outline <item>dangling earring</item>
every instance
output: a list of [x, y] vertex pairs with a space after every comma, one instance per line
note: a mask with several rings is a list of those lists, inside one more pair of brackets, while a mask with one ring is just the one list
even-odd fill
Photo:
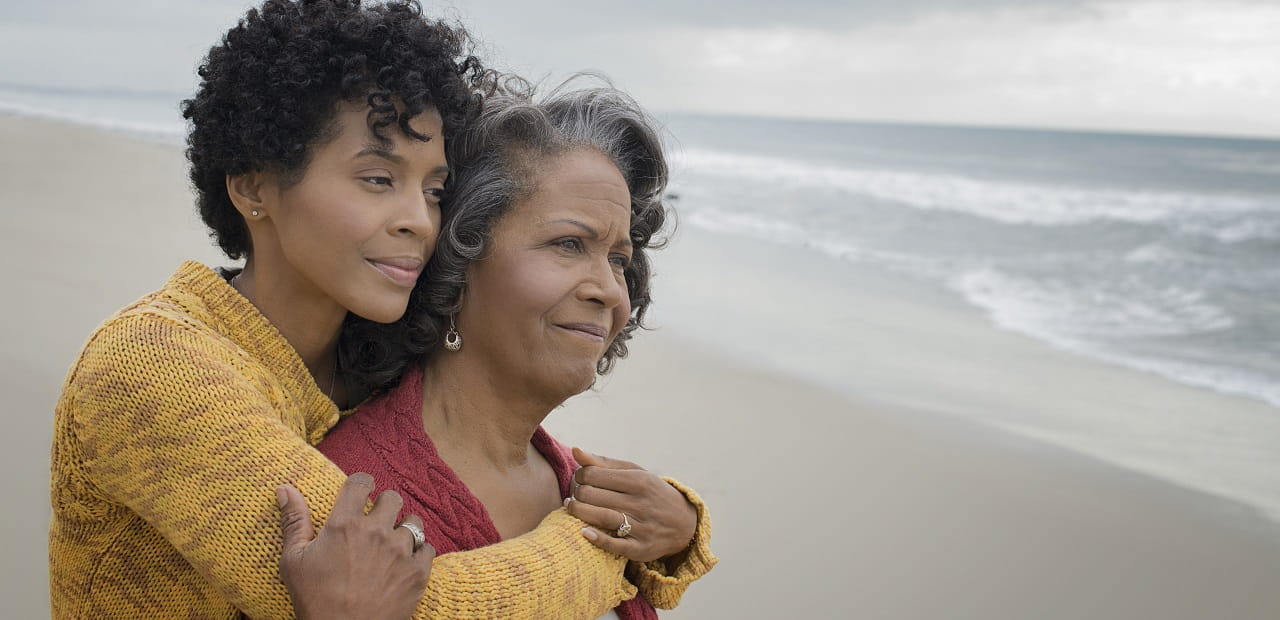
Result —
[[456, 328], [454, 321], [454, 315], [451, 314], [449, 328], [445, 335], [444, 346], [447, 350], [456, 352], [462, 348], [462, 340]]

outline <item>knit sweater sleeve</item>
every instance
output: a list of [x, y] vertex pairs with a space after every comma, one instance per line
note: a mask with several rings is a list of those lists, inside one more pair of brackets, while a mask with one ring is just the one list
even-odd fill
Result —
[[[306, 424], [277, 412], [268, 396], [271, 385], [238, 349], [170, 317], [136, 313], [119, 318], [90, 341], [76, 370], [73, 428], [91, 484], [108, 500], [125, 505], [161, 533], [220, 594], [248, 616], [258, 618], [292, 617], [291, 601], [277, 574], [282, 539], [273, 488], [289, 482], [300, 489], [310, 505], [316, 527], [323, 526], [346, 475], [304, 440]], [[568, 610], [581, 617], [596, 617], [635, 593], [621, 576], [621, 560], [596, 549], [578, 533], [583, 524], [559, 510], [529, 534], [488, 548], [438, 557], [416, 616], [474, 618], [562, 616]]]
[[627, 568], [628, 577], [636, 584], [640, 593], [655, 607], [661, 609], [675, 609], [690, 584], [710, 571], [719, 560], [710, 550], [711, 532], [710, 517], [706, 505], [696, 492], [671, 478], [663, 479], [683, 494], [697, 511], [697, 522], [693, 539], [685, 551], [675, 557], [645, 563], [630, 561]]

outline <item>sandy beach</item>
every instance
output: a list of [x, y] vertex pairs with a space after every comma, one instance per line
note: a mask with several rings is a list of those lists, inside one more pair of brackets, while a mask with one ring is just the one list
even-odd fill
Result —
[[[1230, 411], [1243, 416], [1274, 416], [1277, 410], [1255, 401], [1186, 387], [1155, 376], [1086, 360], [991, 326], [980, 314], [924, 287], [867, 268], [832, 268], [830, 262], [686, 227], [657, 261], [655, 330], [640, 334], [614, 373], [552, 415], [547, 424], [559, 438], [599, 453], [635, 461], [696, 487], [712, 508], [720, 566], [691, 589], [671, 618], [734, 618], [1276, 619], [1280, 611], [1280, 523], [1244, 503], [1176, 484], [976, 420], [1083, 410], [1094, 416], [1182, 415], [1198, 411]], [[111, 312], [159, 285], [184, 258], [223, 265], [195, 215], [180, 148], [56, 122], [0, 115], [0, 234], [9, 302], [3, 323], [3, 387], [14, 405], [0, 455], [6, 471], [0, 617], [47, 617], [48, 460], [52, 410], [67, 369], [90, 330]]]

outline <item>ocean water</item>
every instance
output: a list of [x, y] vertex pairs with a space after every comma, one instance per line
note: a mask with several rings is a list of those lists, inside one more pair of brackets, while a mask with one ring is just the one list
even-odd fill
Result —
[[1166, 410], [1157, 415], [1129, 413], [1123, 407], [1058, 415], [1035, 411], [965, 411], [966, 418], [1242, 503], [1280, 522], [1280, 321], [1280, 171], [1280, 141], [675, 116], [667, 119], [675, 140], [673, 177], [682, 224], [816, 253], [931, 283], [982, 312], [993, 324], [1081, 356], [1149, 373], [1186, 385], [1251, 399], [1260, 406], [1237, 411]]
[[98, 127], [168, 144], [182, 144], [185, 137], [185, 123], [179, 111], [180, 102], [192, 93], [120, 89], [116, 90], [86, 89], [32, 85], [0, 81], [0, 111], [35, 117], [57, 119]]
[[[1191, 386], [1249, 398], [1270, 405], [1274, 418], [1229, 420], [1208, 411], [1196, 419], [1163, 420], [1157, 447], [1154, 421], [1085, 419], [1049, 424], [1025, 420], [996, 420], [1008, 429], [1256, 506], [1280, 520], [1280, 323], [1280, 169], [1280, 141], [752, 119], [664, 115], [672, 140], [673, 185], [682, 225], [815, 253], [933, 283], [982, 311], [993, 324], [1083, 356], [1152, 373]], [[84, 90], [0, 83], [0, 110], [69, 120], [181, 145], [185, 128], [177, 110], [184, 92]]]
[[841, 123], [677, 116], [667, 120], [675, 138], [675, 184], [683, 223], [798, 247], [854, 262], [869, 263], [942, 284], [987, 314], [993, 323], [1079, 354], [1159, 374], [1185, 384], [1256, 399], [1280, 408], [1280, 278], [1280, 141]]

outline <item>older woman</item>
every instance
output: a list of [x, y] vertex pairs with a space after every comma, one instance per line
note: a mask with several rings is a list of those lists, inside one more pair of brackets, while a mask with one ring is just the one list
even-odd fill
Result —
[[[301, 576], [291, 583], [300, 616], [316, 610], [353, 617], [404, 617], [414, 610], [439, 617], [506, 606], [543, 618], [571, 609], [580, 614], [601, 614], [634, 589], [625, 582], [621, 560], [590, 545], [579, 533], [583, 523], [558, 510], [527, 536], [481, 551], [436, 559], [411, 536], [422, 523], [410, 515], [399, 528], [400, 499], [388, 493], [365, 515], [368, 477], [348, 477], [312, 446], [357, 399], [341, 378], [338, 347], [348, 315], [391, 322], [401, 317], [440, 228], [439, 202], [450, 170], [443, 146], [475, 115], [488, 74], [466, 51], [466, 32], [425, 18], [415, 2], [390, 2], [369, 6], [346, 0], [268, 0], [248, 13], [208, 54], [197, 95], [183, 106], [191, 125], [188, 155], [201, 214], [229, 258], [246, 258], [245, 269], [217, 272], [197, 263], [184, 263], [163, 287], [109, 318], [93, 333], [68, 375], [55, 413], [49, 542], [52, 615], [61, 618], [289, 617], [295, 610], [277, 571], [281, 547], [274, 487], [290, 482], [307, 495], [318, 522], [336, 515], [304, 553], [291, 555]], [[515, 574], [530, 579], [521, 590], [494, 589]], [[539, 552], [557, 561], [528, 561]]]
[[441, 553], [471, 549], [525, 534], [563, 503], [592, 526], [583, 533], [601, 547], [636, 560], [629, 574], [641, 584], [663, 582], [672, 587], [652, 600], [634, 599], [616, 610], [624, 618], [654, 617], [652, 606], [674, 607], [685, 587], [717, 562], [709, 549], [710, 525], [703, 505], [691, 491], [658, 478], [633, 465], [575, 453], [586, 466], [575, 475], [575, 459], [539, 426], [548, 414], [568, 398], [588, 388], [623, 355], [650, 302], [647, 248], [665, 220], [663, 197], [667, 174], [659, 139], [642, 111], [626, 96], [609, 88], [557, 94], [538, 106], [518, 97], [493, 100], [461, 140], [456, 195], [427, 275], [403, 320], [391, 326], [367, 324], [365, 347], [376, 352], [354, 371], [376, 386], [409, 359], [415, 363], [385, 393], [336, 427], [319, 448], [345, 470], [371, 472], [379, 488], [399, 490], [407, 509], [424, 516], [428, 541]]

